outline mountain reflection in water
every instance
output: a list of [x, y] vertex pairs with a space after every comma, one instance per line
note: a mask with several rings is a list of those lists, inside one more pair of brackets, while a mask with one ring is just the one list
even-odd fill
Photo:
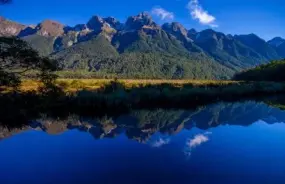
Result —
[[138, 110], [116, 117], [106, 117], [95, 118], [81, 117], [77, 115], [71, 115], [64, 119], [55, 119], [42, 114], [42, 118], [32, 121], [26, 125], [18, 127], [1, 126], [0, 131], [0, 173], [1, 183], [7, 184], [24, 183], [35, 184], [72, 183], [122, 183], [126, 184], [151, 183], [182, 184], [187, 183], [208, 184], [212, 183], [219, 184], [251, 184], [256, 183], [263, 184], [285, 184], [285, 111], [269, 106], [264, 103], [249, 101], [242, 103], [219, 103], [203, 107], [196, 110], [166, 110], [162, 109], [150, 110]]
[[189, 130], [194, 127], [205, 130], [222, 125], [235, 125], [248, 126], [255, 122], [262, 120], [270, 124], [278, 122], [285, 122], [285, 112], [279, 109], [270, 107], [263, 103], [249, 102], [242, 103], [219, 103], [201, 108], [195, 111], [179, 110], [166, 110], [162, 109], [152, 110], [142, 110], [134, 111], [127, 115], [123, 115], [115, 118], [105, 116], [102, 118], [92, 118], [80, 117], [76, 115], [71, 115], [66, 119], [56, 119], [43, 116], [41, 119], [31, 121], [31, 124], [18, 128], [10, 128], [6, 126], [0, 128], [0, 139], [6, 138], [21, 132], [34, 129], [35, 130], [41, 130], [49, 134], [59, 134], [69, 130], [76, 129], [91, 134], [95, 139], [109, 138], [113, 138], [120, 134], [125, 133], [128, 138], [144, 143], [149, 140], [154, 133], [158, 132], [165, 134], [173, 135], [178, 133], [183, 129]]
[[[278, 122], [285, 122], [285, 112], [277, 108], [270, 107], [263, 103], [258, 103], [249, 101], [244, 103], [219, 103], [200, 108], [194, 111], [180, 110], [166, 110], [162, 109], [150, 110], [140, 110], [134, 111], [129, 114], [120, 116], [115, 118], [106, 116], [101, 118], [92, 118], [80, 117], [76, 115], [71, 115], [66, 119], [56, 119], [43, 116], [41, 119], [31, 121], [31, 124], [18, 128], [10, 128], [6, 126], [0, 128], [0, 139], [3, 139], [24, 131], [31, 130], [40, 130], [50, 134], [60, 134], [68, 130], [74, 130], [74, 129], [91, 134], [96, 139], [109, 138], [113, 138], [121, 134], [125, 134], [130, 139], [143, 143], [147, 142], [151, 137], [151, 136], [157, 132], [164, 134], [173, 135], [178, 133], [184, 129], [190, 130], [194, 127], [205, 130], [222, 125], [234, 125], [247, 126], [259, 121], [263, 121], [269, 124], [272, 124]], [[163, 144], [164, 140], [160, 140], [157, 144]]]

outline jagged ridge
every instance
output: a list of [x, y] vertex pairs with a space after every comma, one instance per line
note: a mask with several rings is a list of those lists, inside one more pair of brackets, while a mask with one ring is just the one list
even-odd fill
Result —
[[250, 67], [269, 62], [270, 60], [279, 59], [285, 56], [285, 41], [281, 38], [275, 38], [267, 42], [253, 34], [245, 35], [227, 35], [210, 29], [198, 32], [193, 29], [188, 30], [181, 24], [177, 22], [167, 23], [161, 26], [155, 23], [149, 14], [143, 12], [136, 16], [132, 16], [127, 19], [126, 23], [121, 23], [113, 17], [102, 18], [98, 16], [94, 16], [85, 24], [80, 24], [72, 27], [64, 25], [55, 21], [46, 20], [35, 26], [26, 26], [8, 20], [2, 17], [0, 19], [0, 36], [17, 36], [21, 37], [29, 42], [44, 55], [49, 55], [59, 59], [65, 69], [81, 69], [91, 71], [95, 71], [103, 75], [107, 75], [111, 73], [126, 77], [139, 77], [146, 78], [150, 77], [163, 78], [229, 78], [233, 73]]

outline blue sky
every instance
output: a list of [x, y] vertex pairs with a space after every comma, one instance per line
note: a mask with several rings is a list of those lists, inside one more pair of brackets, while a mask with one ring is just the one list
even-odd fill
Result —
[[194, 0], [145, 0], [141, 1], [129, 0], [82, 0], [78, 1], [72, 0], [14, 0], [14, 3], [7, 6], [0, 6], [0, 15], [12, 20], [18, 21], [27, 24], [35, 24], [45, 19], [51, 19], [59, 21], [65, 24], [72, 25], [79, 23], [85, 23], [92, 15], [109, 16], [113, 16], [122, 21], [126, 20], [128, 16], [137, 14], [143, 11], [147, 11], [153, 14], [154, 19], [159, 23], [175, 21], [181, 22], [185, 27], [200, 30], [210, 28], [223, 32], [233, 34], [245, 34], [254, 33], [267, 40], [277, 36], [285, 37], [285, 13], [284, 9], [285, 5], [285, 0]]

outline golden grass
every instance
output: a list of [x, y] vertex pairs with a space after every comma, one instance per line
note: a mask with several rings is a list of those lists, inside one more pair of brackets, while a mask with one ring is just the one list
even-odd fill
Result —
[[[136, 87], [142, 87], [148, 85], [170, 84], [175, 87], [181, 87], [184, 85], [190, 84], [194, 86], [203, 86], [214, 85], [223, 86], [240, 82], [235, 81], [207, 80], [147, 80], [127, 79], [121, 79], [117, 81], [121, 83], [128, 89]], [[114, 80], [108, 79], [57, 79], [56, 84], [64, 89], [65, 92], [74, 92], [79, 91], [84, 89], [85, 90], [95, 91], [103, 87], [109, 83]], [[21, 85], [19, 89], [24, 92], [33, 91], [37, 91], [41, 84], [39, 81], [26, 79], [27, 80], [23, 80]], [[2, 88], [1, 92], [5, 91], [9, 91], [12, 89], [6, 88], [4, 89]]]

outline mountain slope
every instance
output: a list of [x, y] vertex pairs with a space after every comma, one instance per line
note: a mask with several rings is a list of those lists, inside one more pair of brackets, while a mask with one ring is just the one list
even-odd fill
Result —
[[188, 36], [188, 32], [186, 28], [181, 25], [181, 24], [177, 22], [172, 22], [174, 23], [167, 23], [162, 25], [162, 29], [164, 30], [175, 37], [177, 40], [181, 41], [184, 46], [188, 51], [193, 52], [203, 52], [201, 48], [194, 44], [193, 40]]
[[280, 56], [283, 58], [285, 58], [285, 39], [284, 39], [280, 37], [277, 37], [273, 38], [274, 39], [268, 41], [267, 43], [274, 47], [279, 55]]
[[70, 69], [87, 69], [88, 71], [92, 71], [98, 64], [99, 63], [103, 61], [111, 58], [115, 58], [118, 56], [118, 52], [116, 50], [110, 43], [103, 35], [97, 35], [99, 36], [95, 37], [88, 41], [79, 43], [60, 51], [53, 53], [52, 56], [57, 59], [58, 59], [61, 64], [63, 68]]
[[[199, 32], [196, 32], [192, 30], [187, 34], [193, 39], [195, 44], [202, 48], [205, 52], [216, 60], [220, 63], [236, 71], [254, 66], [263, 63], [272, 58], [265, 58], [259, 51], [254, 49], [251, 45], [247, 44], [247, 39], [237, 39], [240, 37], [236, 36], [234, 37], [230, 35], [226, 35], [222, 33], [213, 30], [210, 29]], [[267, 47], [270, 48], [269, 52], [276, 54], [275, 50], [272, 50], [271, 47]], [[277, 54], [275, 57], [278, 58]]]
[[250, 34], [248, 35], [236, 35], [235, 38], [245, 45], [251, 48], [262, 56], [268, 60], [272, 60], [280, 58], [278, 54], [274, 48], [264, 40], [260, 38], [256, 35], [254, 34]]
[[193, 29], [187, 30], [184, 26], [177, 22], [167, 23], [161, 26], [154, 22], [151, 16], [144, 12], [135, 16], [131, 16], [127, 19], [126, 23], [122, 23], [112, 17], [103, 18], [95, 15], [85, 24], [80, 24], [73, 26], [66, 26], [56, 21], [50, 20], [46, 20], [35, 26], [26, 26], [0, 17], [0, 36], [19, 36], [28, 42], [43, 55], [49, 56], [58, 59], [63, 69], [72, 71], [79, 70], [84, 70], [88, 72], [93, 72], [98, 76], [103, 77], [116, 75], [121, 77], [136, 78], [192, 78], [214, 79], [229, 78], [236, 72], [261, 64], [269, 62], [270, 60], [279, 59], [285, 56], [285, 44], [282, 38], [276, 38], [267, 42], [253, 34], [247, 35], [227, 35], [210, 29], [199, 32]]
[[120, 32], [116, 34], [113, 40], [113, 44], [121, 53], [126, 52], [163, 52], [170, 53], [174, 55], [189, 55], [188, 51], [183, 46], [179, 40], [175, 39], [175, 37], [165, 31], [159, 26], [155, 23], [154, 23], [152, 19], [149, 15], [145, 13], [138, 14], [140, 15], [129, 17], [125, 26], [125, 30]]
[[21, 38], [23, 39], [29, 43], [32, 47], [37, 49], [41, 55], [46, 55], [44, 56], [51, 54], [54, 50], [54, 43], [56, 38], [54, 37], [47, 37], [35, 34], [33, 35], [29, 35]]
[[0, 36], [17, 36], [21, 31], [27, 27], [27, 26], [21, 24], [8, 20], [5, 18], [0, 16]]
[[276, 48], [278, 54], [283, 58], [285, 58], [285, 42], [281, 44]]
[[276, 37], [272, 39], [267, 42], [269, 44], [274, 47], [277, 47], [284, 43], [285, 43], [285, 39], [284, 39], [280, 37]]
[[97, 37], [94, 33], [92, 41], [87, 41], [76, 44], [69, 48], [67, 48], [53, 54], [54, 57], [62, 61], [64, 68], [73, 69], [83, 69], [88, 67], [88, 71], [96, 71], [98, 75], [108, 76], [114, 74], [122, 77], [151, 78], [202, 78], [206, 79], [217, 78], [227, 78], [232, 74], [231, 70], [217, 63], [212, 59], [201, 52], [190, 52], [185, 48], [183, 43], [154, 23], [152, 19], [147, 14], [143, 13], [136, 16], [130, 17], [127, 22], [124, 30], [116, 33], [112, 32], [112, 39], [110, 42], [110, 35], [105, 28], [111, 28], [104, 24], [104, 19], [97, 17], [93, 18], [92, 27], [90, 23], [86, 26], [90, 28], [99, 30]]
[[201, 54], [193, 55], [191, 57], [178, 57], [174, 55], [159, 51], [153, 52], [147, 52], [129, 51], [119, 54], [115, 48], [111, 44], [102, 34], [97, 37], [87, 42], [77, 44], [71, 47], [53, 54], [52, 56], [62, 61], [63, 68], [70, 69], [84, 69], [88, 68], [88, 71], [96, 72], [97, 77], [111, 76], [115, 74], [120, 77], [129, 78], [166, 78], [170, 79], [175, 78], [199, 78], [203, 79], [220, 78], [227, 78], [232, 74], [231, 71], [207, 57]]

